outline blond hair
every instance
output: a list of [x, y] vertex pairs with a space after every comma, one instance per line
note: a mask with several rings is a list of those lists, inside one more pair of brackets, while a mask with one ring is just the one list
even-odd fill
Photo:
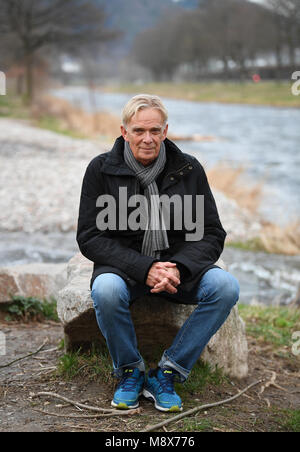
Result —
[[126, 128], [132, 117], [139, 111], [143, 109], [150, 108], [154, 108], [160, 111], [163, 119], [164, 125], [166, 125], [168, 118], [168, 113], [160, 98], [155, 95], [144, 94], [140, 94], [133, 97], [128, 101], [123, 110], [122, 115], [122, 122], [124, 127]]

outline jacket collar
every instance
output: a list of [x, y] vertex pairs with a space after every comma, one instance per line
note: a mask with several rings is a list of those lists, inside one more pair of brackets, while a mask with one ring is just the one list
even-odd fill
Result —
[[[102, 172], [107, 174], [114, 175], [135, 176], [135, 174], [125, 163], [123, 154], [124, 150], [124, 140], [121, 135], [116, 141], [112, 149], [109, 153], [105, 154], [105, 160], [102, 166]], [[164, 142], [166, 147], [167, 159], [165, 171], [166, 171], [166, 174], [170, 175], [179, 171], [183, 170], [190, 162], [180, 150], [173, 142], [166, 138]]]

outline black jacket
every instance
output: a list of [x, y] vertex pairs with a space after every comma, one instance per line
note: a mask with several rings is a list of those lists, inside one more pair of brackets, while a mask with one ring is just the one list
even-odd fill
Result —
[[[95, 278], [100, 274], [110, 272], [117, 274], [130, 284], [145, 283], [150, 268], [156, 259], [141, 254], [144, 231], [118, 230], [112, 230], [100, 231], [96, 225], [96, 217], [102, 208], [96, 206], [96, 201], [99, 195], [108, 194], [113, 196], [118, 207], [119, 187], [127, 187], [128, 197], [142, 193], [139, 183], [131, 169], [125, 164], [123, 156], [124, 142], [123, 138], [119, 136], [110, 152], [101, 154], [93, 159], [88, 166], [83, 181], [79, 212], [77, 240], [81, 252], [85, 257], [94, 262], [94, 269], [91, 281], [91, 288]], [[174, 143], [167, 139], [165, 141], [167, 157], [165, 168], [156, 181], [160, 195], [166, 194], [170, 197], [175, 194], [184, 195], [204, 194], [204, 235], [201, 241], [185, 241], [185, 234], [191, 231], [173, 229], [173, 222], [168, 232], [169, 248], [161, 253], [160, 261], [171, 261], [177, 263], [181, 273], [181, 288], [188, 291], [192, 289], [207, 270], [216, 267], [215, 263], [222, 253], [226, 234], [220, 222], [215, 202], [209, 186], [205, 172], [198, 160], [187, 154], [182, 153]]]

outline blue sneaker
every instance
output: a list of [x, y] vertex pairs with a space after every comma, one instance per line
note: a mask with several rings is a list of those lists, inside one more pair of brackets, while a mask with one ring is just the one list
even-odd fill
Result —
[[177, 373], [176, 371], [170, 368], [159, 368], [154, 370], [150, 370], [148, 374], [143, 392], [144, 396], [154, 401], [156, 408], [161, 411], [168, 412], [175, 412], [182, 411], [182, 403], [180, 397], [176, 393], [174, 389], [174, 379]]
[[125, 368], [123, 374], [123, 375], [118, 385], [111, 403], [112, 406], [119, 409], [133, 409], [138, 407], [139, 405], [138, 399], [142, 393], [145, 379], [144, 372], [142, 372], [137, 368]]

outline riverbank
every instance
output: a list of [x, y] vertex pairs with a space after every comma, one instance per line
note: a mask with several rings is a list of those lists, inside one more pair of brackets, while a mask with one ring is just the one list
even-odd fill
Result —
[[291, 90], [294, 80], [289, 82], [272, 82], [268, 81], [256, 83], [252, 82], [239, 83], [225, 82], [173, 83], [165, 83], [161, 82], [151, 83], [124, 84], [106, 85], [98, 88], [104, 92], [119, 93], [138, 93], [143, 92], [151, 94], [155, 94], [167, 98], [201, 102], [214, 102], [232, 104], [264, 105], [268, 106], [285, 107], [300, 108], [300, 96], [293, 95]]

